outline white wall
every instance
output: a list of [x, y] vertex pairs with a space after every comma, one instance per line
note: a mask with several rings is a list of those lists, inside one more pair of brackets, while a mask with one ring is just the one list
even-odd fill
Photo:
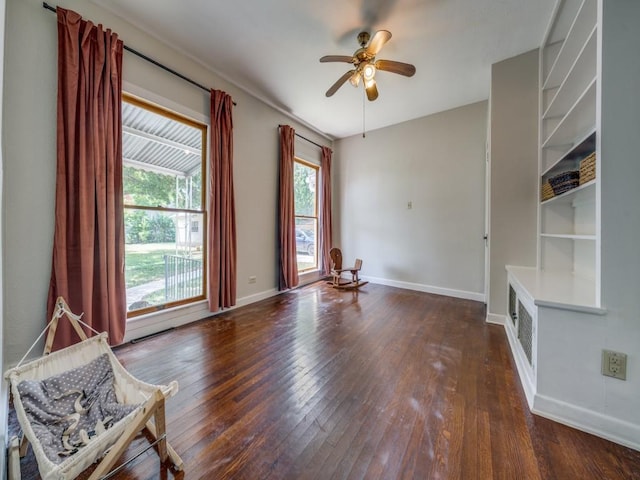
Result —
[[[5, 333], [3, 340], [6, 359], [14, 363], [30, 346], [46, 323], [46, 302], [50, 273], [54, 207], [57, 64], [57, 24], [55, 14], [43, 8], [41, 0], [7, 0], [5, 101], [3, 111], [5, 128], [4, 191], [6, 200], [4, 208], [4, 302]], [[82, 0], [65, 0], [58, 3], [118, 33], [125, 43], [203, 84], [229, 92], [238, 104], [234, 109], [234, 168], [238, 245], [238, 303], [243, 304], [274, 294], [277, 288], [276, 227], [277, 209], [278, 124], [289, 124], [302, 134], [318, 143], [331, 146], [329, 141], [278, 111], [230, 84], [198, 64], [98, 6]], [[180, 112], [201, 119], [208, 119], [209, 101], [207, 94], [125, 51], [124, 58], [124, 88]], [[207, 316], [206, 308], [201, 304], [164, 313], [162, 325], [167, 326]], [[131, 321], [126, 335], [151, 333], [140, 317], [134, 326]], [[256, 284], [248, 284], [248, 276], [257, 276]]]
[[606, 399], [603, 408], [610, 414], [636, 425], [637, 443], [640, 449], [640, 320], [640, 254], [638, 247], [640, 236], [640, 162], [638, 144], [638, 135], [640, 131], [640, 96], [638, 92], [638, 80], [640, 76], [640, 58], [637, 54], [628, 56], [626, 52], [637, 52], [640, 48], [640, 3], [635, 0], [626, 0], [615, 2], [603, 2], [602, 55], [601, 155], [601, 182], [602, 302], [608, 312], [606, 320], [606, 332], [602, 340], [602, 348], [628, 353], [627, 382], [621, 382], [611, 378], [604, 378]]
[[537, 125], [538, 111], [538, 50], [529, 52], [492, 65], [491, 83], [490, 156], [490, 225], [489, 230], [490, 266], [490, 290], [488, 302], [488, 319], [499, 322], [507, 312], [507, 282], [506, 265], [536, 266], [537, 217], [538, 129]]
[[[637, 407], [640, 396], [640, 383], [637, 353], [640, 342], [635, 313], [626, 311], [625, 306], [638, 294], [628, 296], [626, 301], [613, 306], [606, 316], [583, 314], [561, 309], [538, 307], [538, 317], [537, 388], [532, 411], [540, 415], [636, 449], [640, 451], [640, 413]], [[601, 352], [605, 348], [628, 353], [627, 381], [603, 376], [601, 372]], [[629, 290], [622, 288], [628, 295]]]
[[[623, 426], [633, 426], [634, 448], [640, 449], [640, 311], [640, 289], [639, 285], [640, 257], [638, 250], [640, 235], [640, 162], [637, 136], [640, 131], [640, 96], [638, 92], [638, 79], [640, 75], [640, 56], [626, 54], [640, 50], [640, 3], [636, 0], [619, 0], [615, 2], [602, 2], [602, 11], [602, 70], [600, 115], [600, 144], [601, 155], [599, 175], [601, 187], [601, 298], [608, 315], [601, 321], [597, 346], [592, 353], [591, 362], [596, 364], [596, 370], [588, 380], [588, 384], [600, 401], [596, 408], [598, 412], [619, 420]], [[627, 353], [627, 380], [623, 381], [598, 375], [599, 350], [603, 348]]]
[[334, 240], [342, 250], [344, 261], [349, 264], [356, 257], [363, 259], [362, 276], [372, 281], [419, 290], [481, 300], [484, 296], [484, 179], [487, 102], [481, 102], [367, 133], [365, 139], [360, 135], [336, 141], [335, 183], [334, 204], [336, 208]]

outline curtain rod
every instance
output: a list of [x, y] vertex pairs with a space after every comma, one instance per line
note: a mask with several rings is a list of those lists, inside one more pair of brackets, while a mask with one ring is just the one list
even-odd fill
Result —
[[[144, 54], [124, 44], [123, 45], [123, 49], [147, 61], [168, 72], [193, 85], [209, 93], [212, 91], [203, 85], [168, 67]], [[55, 13], [56, 11], [56, 7], [51, 6], [45, 2], [43, 2], [43, 8], [47, 9]], [[235, 107], [237, 105], [235, 101], [232, 102]]]
[[[323, 148], [323, 145], [321, 145], [311, 140], [296, 132], [294, 132], [296, 136], [316, 146], [320, 148]], [[278, 127], [280, 128], [284, 126], [285, 125], [279, 124]]]

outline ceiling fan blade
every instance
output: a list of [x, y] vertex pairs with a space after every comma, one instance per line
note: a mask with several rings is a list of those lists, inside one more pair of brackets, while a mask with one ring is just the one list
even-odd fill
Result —
[[415, 74], [416, 70], [415, 66], [410, 64], [399, 62], [387, 60], [378, 60], [375, 65], [378, 70], [387, 71], [409, 77], [413, 76]]
[[366, 52], [371, 56], [375, 57], [384, 45], [392, 36], [390, 32], [385, 30], [379, 30], [374, 34], [366, 48]]
[[333, 95], [355, 72], [355, 69], [354, 69], [347, 72], [334, 83], [326, 93], [326, 96], [329, 97]]
[[371, 80], [370, 80], [365, 88], [367, 97], [369, 101], [373, 101], [377, 99], [378, 97], [378, 92], [376, 83], [374, 79], [373, 79]]
[[351, 56], [339, 55], [327, 55], [320, 58], [320, 62], [322, 63], [333, 62], [338, 62], [353, 63], [353, 57]]

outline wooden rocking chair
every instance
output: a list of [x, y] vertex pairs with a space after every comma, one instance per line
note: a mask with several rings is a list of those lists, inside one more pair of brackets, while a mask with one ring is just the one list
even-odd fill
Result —
[[[341, 289], [350, 289], [359, 288], [369, 282], [360, 280], [358, 274], [362, 265], [362, 259], [356, 259], [353, 267], [343, 268], [342, 265], [342, 254], [340, 248], [334, 247], [329, 251], [332, 263], [332, 268], [331, 272], [332, 280], [330, 283], [334, 288]], [[348, 280], [342, 277], [343, 272], [350, 272], [351, 276], [351, 280]]]
[[[176, 394], [179, 385], [175, 381], [167, 385], [154, 385], [143, 382], [132, 376], [118, 361], [107, 342], [107, 334], [103, 332], [88, 339], [80, 324], [93, 329], [80, 320], [81, 316], [73, 314], [64, 300], [59, 296], [51, 321], [45, 330], [49, 330], [45, 345], [43, 357], [22, 365], [23, 361], [39, 340], [35, 342], [16, 367], [6, 372], [5, 377], [10, 381], [16, 413], [24, 434], [22, 442], [15, 438], [11, 441], [9, 463], [9, 479], [20, 478], [19, 456], [26, 454], [27, 440], [32, 445], [41, 476], [45, 480], [74, 478], [96, 461], [101, 460], [90, 476], [90, 480], [101, 478], [112, 468], [138, 432], [145, 430], [153, 440], [152, 446], [156, 446], [162, 463], [169, 459], [177, 471], [183, 468], [182, 460], [166, 440], [165, 419], [165, 399]], [[53, 462], [45, 451], [31, 423], [21, 397], [19, 386], [22, 381], [40, 382], [76, 370], [106, 356], [113, 372], [115, 394], [119, 404], [131, 405], [133, 409], [129, 414], [92, 438], [83, 446], [74, 450], [61, 462]], [[82, 341], [61, 350], [50, 353], [59, 319], [66, 316]]]

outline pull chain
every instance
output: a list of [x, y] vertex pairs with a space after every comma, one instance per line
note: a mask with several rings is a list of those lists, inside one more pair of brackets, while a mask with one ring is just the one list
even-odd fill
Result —
[[362, 137], [364, 138], [366, 137], [365, 132], [365, 108], [366, 100], [365, 102], [366, 91], [367, 90], [363, 89], [363, 98], [362, 96], [363, 102], [363, 118], [362, 116], [363, 122], [363, 130]]

